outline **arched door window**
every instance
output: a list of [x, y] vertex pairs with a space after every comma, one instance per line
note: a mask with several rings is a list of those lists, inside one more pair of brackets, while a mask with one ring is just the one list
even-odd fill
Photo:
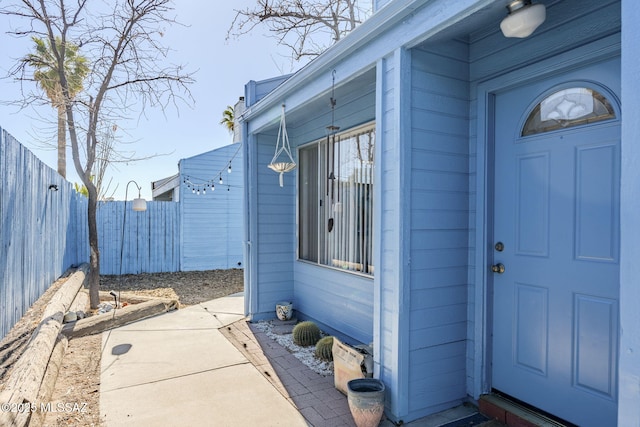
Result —
[[581, 87], [566, 88], [555, 92], [545, 98], [532, 110], [527, 119], [522, 130], [521, 136], [527, 136], [607, 120], [615, 118], [615, 112], [611, 104], [604, 95], [592, 89]]

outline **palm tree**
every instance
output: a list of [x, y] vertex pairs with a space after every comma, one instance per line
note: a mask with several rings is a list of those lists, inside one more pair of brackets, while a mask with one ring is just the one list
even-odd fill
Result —
[[[86, 58], [78, 54], [78, 47], [70, 43], [63, 43], [60, 38], [56, 38], [55, 49], [61, 53], [60, 57], [64, 58], [64, 64], [59, 64], [53, 51], [54, 47], [43, 39], [31, 37], [35, 44], [35, 53], [29, 54], [26, 59], [27, 64], [35, 68], [34, 75], [35, 80], [45, 92], [53, 107], [57, 109], [58, 118], [57, 122], [58, 172], [62, 177], [66, 179], [66, 104], [65, 99], [72, 100], [83, 88], [83, 81], [89, 71]], [[65, 96], [60, 83], [58, 70], [61, 65], [66, 72], [69, 93]]]
[[231, 106], [227, 106], [227, 107], [223, 112], [223, 117], [220, 123], [228, 129], [230, 133], [234, 133], [234, 108]]

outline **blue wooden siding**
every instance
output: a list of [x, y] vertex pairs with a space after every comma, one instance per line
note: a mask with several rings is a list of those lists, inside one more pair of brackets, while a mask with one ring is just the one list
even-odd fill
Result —
[[[108, 275], [130, 274], [180, 271], [180, 239], [178, 203], [169, 202], [147, 202], [147, 210], [142, 212], [132, 211], [132, 200], [126, 202], [126, 218], [124, 217], [125, 201], [99, 202], [97, 215], [98, 235], [101, 258], [101, 274]], [[122, 247], [123, 229], [124, 220], [124, 245]], [[86, 236], [82, 242], [87, 242]], [[122, 264], [120, 259], [122, 250]]]
[[375, 207], [374, 220], [377, 224], [374, 238], [376, 303], [374, 311], [376, 318], [374, 341], [376, 358], [376, 374], [390, 387], [392, 398], [389, 405], [393, 414], [406, 413], [409, 405], [408, 388], [408, 371], [407, 332], [403, 320], [411, 306], [405, 298], [410, 294], [404, 289], [408, 284], [404, 276], [409, 254], [404, 252], [403, 238], [409, 238], [410, 234], [404, 233], [405, 194], [401, 191], [406, 182], [404, 176], [410, 171], [402, 152], [402, 144], [411, 142], [403, 138], [403, 105], [400, 100], [408, 95], [403, 92], [402, 83], [408, 84], [408, 79], [401, 79], [403, 67], [408, 65], [405, 51], [399, 49], [391, 55], [378, 62], [376, 105], [377, 130], [374, 199]]
[[[619, 380], [620, 386], [618, 420], [619, 425], [638, 426], [640, 422], [640, 389], [636, 386], [640, 377], [640, 335], [640, 312], [637, 305], [640, 300], [640, 288], [637, 281], [640, 276], [640, 244], [640, 225], [637, 220], [640, 209], [640, 167], [640, 147], [637, 143], [640, 139], [640, 100], [636, 95], [628, 99], [625, 94], [622, 112], [622, 139], [621, 222], [621, 266], [620, 325], [621, 331], [635, 331], [630, 333], [626, 332], [621, 334]], [[637, 24], [640, 20], [640, 10], [635, 0], [622, 0], [622, 46], [621, 69], [622, 87], [626, 94], [640, 94], [640, 81], [637, 73], [640, 68], [640, 55], [626, 53], [636, 51], [640, 30]]]
[[[335, 331], [348, 340], [367, 343], [371, 342], [373, 335], [373, 282], [371, 278], [347, 273], [297, 260], [296, 190], [297, 184], [297, 170], [286, 174], [283, 188], [279, 187], [277, 174], [267, 168], [275, 149], [277, 129], [271, 128], [255, 136], [254, 149], [257, 157], [253, 165], [256, 180], [246, 185], [255, 187], [255, 192], [249, 191], [249, 197], [256, 200], [256, 229], [250, 250], [256, 264], [250, 273], [255, 283], [253, 287], [255, 306], [249, 309], [253, 319], [274, 317], [275, 302], [292, 299], [300, 317], [313, 319], [331, 331]], [[373, 120], [375, 115], [375, 69], [366, 72], [364, 79], [339, 94], [335, 113], [336, 125], [345, 130]], [[328, 97], [318, 100], [316, 107], [300, 113], [288, 113], [287, 124], [292, 151], [296, 152], [296, 147], [324, 137], [331, 118]]]
[[464, 42], [450, 41], [412, 51], [411, 85], [411, 218], [411, 314], [409, 322], [410, 334], [410, 394], [409, 413], [429, 413], [439, 408], [452, 406], [466, 398], [467, 297], [469, 287], [467, 277], [469, 245], [468, 239], [469, 213], [469, 163], [468, 140], [469, 116], [469, 84], [468, 47]]
[[247, 107], [249, 107], [257, 102], [269, 93], [287, 79], [291, 75], [284, 75], [265, 80], [259, 82], [251, 81], [246, 85], [245, 90], [245, 103]]
[[388, 3], [389, 3], [390, 0], [373, 0], [373, 8], [374, 12], [378, 10]]
[[277, 134], [264, 134], [257, 137], [255, 149], [256, 161], [256, 183], [255, 181], [257, 201], [256, 207], [258, 215], [256, 227], [256, 245], [252, 247], [252, 251], [257, 261], [255, 268], [254, 277], [257, 281], [257, 309], [252, 314], [254, 318], [275, 318], [275, 304], [280, 301], [294, 299], [293, 274], [293, 263], [295, 259], [295, 173], [286, 173], [284, 179], [284, 188], [279, 186], [278, 175], [266, 166], [272, 161], [275, 148]]
[[[78, 224], [86, 223], [86, 204], [79, 200], [71, 185], [40, 161], [29, 151], [4, 130], [0, 129], [0, 243], [0, 338], [4, 336], [26, 311], [70, 265], [88, 261], [88, 253], [83, 246], [77, 244], [83, 230]], [[49, 190], [49, 185], [57, 185], [58, 191]]]
[[[242, 151], [240, 144], [232, 144], [180, 161], [180, 214], [181, 242], [180, 267], [182, 271], [198, 271], [216, 269], [243, 268], [242, 204], [244, 191]], [[183, 181], [187, 178], [197, 184], [211, 179], [216, 187], [214, 192], [209, 189], [206, 193], [194, 194]], [[232, 164], [232, 173], [226, 172], [230, 160]], [[220, 175], [223, 180], [223, 185], [218, 184]]]

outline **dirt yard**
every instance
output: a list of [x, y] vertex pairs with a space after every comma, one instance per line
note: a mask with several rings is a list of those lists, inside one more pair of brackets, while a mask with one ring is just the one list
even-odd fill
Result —
[[[101, 425], [99, 403], [101, 344], [101, 334], [70, 340], [62, 364], [51, 401], [54, 407], [58, 404], [79, 403], [79, 410], [47, 413], [44, 423], [46, 427], [71, 426], [84, 427]], [[243, 269], [149, 274], [101, 277], [101, 290], [108, 291], [134, 293], [139, 295], [178, 299], [181, 307], [191, 305], [243, 291]], [[0, 343], [0, 387], [5, 375], [10, 369], [20, 351], [13, 351], [9, 355], [10, 345], [14, 348], [19, 339], [25, 345], [38, 322], [42, 311], [56, 289], [60, 287], [59, 281], [39, 299], [21, 320]]]

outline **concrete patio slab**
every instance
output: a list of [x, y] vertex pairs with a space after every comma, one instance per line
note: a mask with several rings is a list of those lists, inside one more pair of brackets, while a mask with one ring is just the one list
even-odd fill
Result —
[[105, 426], [176, 426], [195, 425], [218, 426], [241, 425], [270, 426], [308, 426], [307, 422], [297, 409], [259, 372], [253, 364], [221, 334], [218, 329], [244, 318], [242, 295], [219, 299], [136, 322], [104, 333], [101, 366], [100, 406], [101, 418]]
[[102, 420], [108, 427], [127, 426], [292, 426], [307, 426], [305, 419], [280, 393], [275, 390], [249, 362], [243, 364], [221, 368], [162, 381], [152, 382], [132, 387], [101, 393], [101, 406]]
[[101, 390], [108, 391], [139, 384], [182, 376], [246, 362], [246, 360], [217, 329], [187, 330], [116, 330], [103, 334], [103, 349], [101, 365]]

